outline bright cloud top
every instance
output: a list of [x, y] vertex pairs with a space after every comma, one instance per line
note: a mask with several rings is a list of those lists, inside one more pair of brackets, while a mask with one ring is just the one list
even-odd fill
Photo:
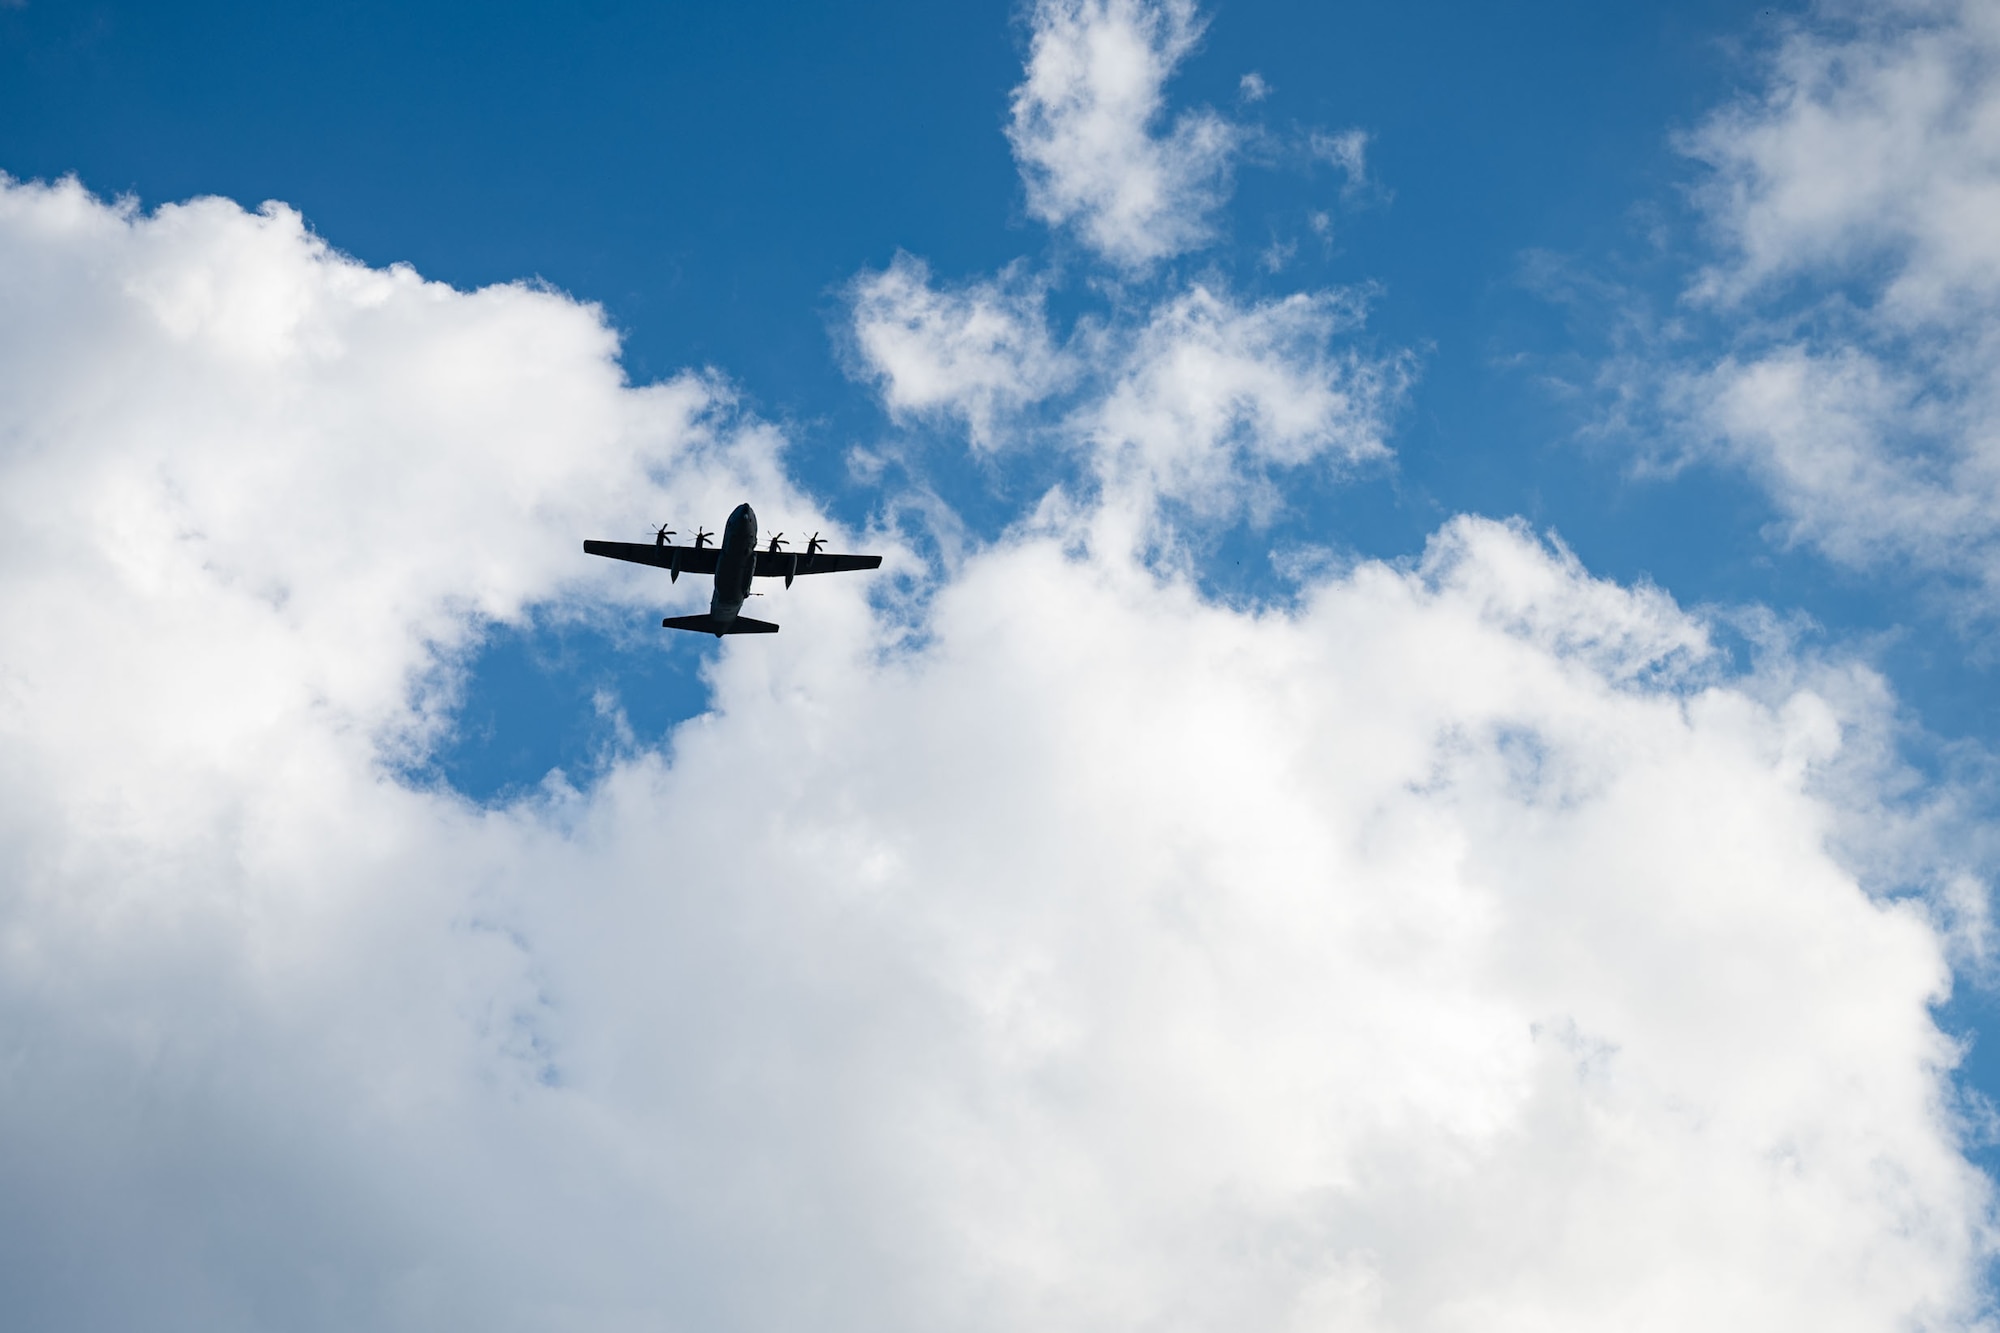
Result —
[[1986, 0], [1828, 12], [1784, 38], [1760, 93], [1718, 113], [1686, 140], [1686, 149], [1713, 170], [1698, 198], [1723, 247], [1690, 293], [1696, 301], [1739, 322], [1738, 348], [1679, 386], [1679, 409], [1765, 482], [1798, 536], [1849, 564], [1905, 563], [1971, 581], [1986, 615], [2000, 586], [2000, 399], [1991, 369], [2000, 350], [2000, 90], [2000, 6]]
[[1027, 185], [1029, 213], [1052, 226], [1071, 226], [1088, 246], [1120, 267], [1137, 269], [1204, 244], [1211, 234], [1210, 215], [1226, 196], [1235, 129], [1212, 112], [1183, 112], [1164, 134], [1156, 134], [1166, 80], [1194, 46], [1203, 28], [1191, 0], [1041, 0], [1034, 9], [1032, 43], [1025, 81], [1014, 91], [1008, 135]]
[[865, 274], [852, 286], [853, 334], [862, 376], [876, 384], [891, 416], [961, 421], [977, 450], [1055, 440], [1072, 445], [1108, 494], [1143, 512], [1160, 499], [1182, 502], [1209, 516], [1278, 507], [1273, 474], [1314, 463], [1337, 470], [1388, 457], [1388, 426], [1414, 375], [1412, 357], [1364, 352], [1354, 340], [1366, 317], [1364, 301], [1352, 292], [1305, 293], [1246, 305], [1203, 283], [1164, 296], [1151, 310], [1085, 319], [1060, 343], [1048, 326], [1043, 294], [1014, 269], [1000, 278], [953, 287], [935, 286], [922, 262], [901, 255], [886, 271]]
[[885, 407], [896, 418], [955, 418], [964, 424], [975, 448], [993, 448], [1001, 428], [1015, 420], [1023, 409], [1048, 397], [1077, 372], [1071, 357], [1057, 346], [1047, 323], [1043, 292], [1017, 271], [954, 290], [933, 286], [927, 265], [907, 255], [899, 255], [887, 270], [863, 275], [851, 288], [853, 335], [862, 373], [880, 386]]
[[[1948, 984], [1943, 941], [1921, 902], [1873, 898], [1825, 848], [1883, 788], [1825, 782], [1886, 702], [1804, 662], [1731, 679], [1698, 623], [1657, 592], [1608, 585], [1516, 526], [1461, 518], [1410, 568], [1371, 563], [1305, 585], [1291, 610], [1228, 608], [1091, 536], [1092, 499], [1050, 505], [936, 584], [914, 644], [849, 585], [794, 592], [785, 634], [715, 658], [712, 712], [612, 760], [601, 782], [486, 811], [394, 775], [435, 721], [424, 683], [493, 616], [649, 614], [667, 587], [583, 561], [575, 540], [610, 517], [727, 503], [794, 508], [775, 433], [735, 419], [714, 384], [627, 385], [597, 311], [525, 286], [464, 293], [333, 253], [285, 210], [203, 201], [142, 216], [61, 187], [0, 187], [0, 711], [0, 1277], [17, 1318], [38, 1328], [921, 1329], [1971, 1328], [1988, 1241], [1988, 1183], [1962, 1158], [1933, 1002]], [[1224, 471], [1258, 466], [1233, 433], [1251, 429], [1273, 458], [1362, 448], [1340, 405], [1292, 382], [1342, 312], [1315, 299], [1240, 310], [1198, 289], [1173, 300], [1104, 377], [1108, 437], [1170, 442], [1129, 484], [1174, 486], [1182, 455]]]
[[[1281, 507], [1273, 473], [1316, 463], [1337, 471], [1391, 454], [1385, 436], [1414, 374], [1413, 357], [1362, 349], [1365, 300], [1358, 291], [1324, 291], [1243, 303], [1216, 277], [1161, 285], [1136, 281], [1150, 263], [1207, 242], [1209, 212], [1223, 201], [1236, 130], [1208, 112], [1184, 113], [1165, 138], [1152, 132], [1165, 113], [1164, 83], [1200, 37], [1204, 21], [1184, 0], [1049, 0], [1035, 8], [1027, 77], [1015, 93], [1009, 135], [1029, 185], [1031, 211], [1051, 224], [1076, 226], [1118, 279], [1110, 309], [1078, 317], [1065, 336], [1050, 327], [1046, 297], [1059, 279], [1019, 261], [994, 278], [938, 285], [923, 262], [902, 254], [884, 271], [864, 274], [850, 287], [855, 372], [876, 386], [893, 419], [961, 423], [976, 450], [1061, 441], [1085, 461], [1121, 523], [1099, 528], [1099, 537], [1145, 545], [1159, 537], [1147, 516], [1163, 499], [1189, 505], [1204, 516], [1271, 515]], [[1366, 184], [1367, 133], [1308, 134], [1305, 156], [1337, 166], [1350, 192]], [[1246, 75], [1245, 99], [1258, 101], [1269, 91], [1259, 76]]]
[[[124, 692], [134, 657], [174, 658], [168, 643], [215, 658], [183, 684], [212, 693], [218, 717], [165, 706], [156, 715], [179, 739], [228, 750], [242, 739], [226, 720], [321, 710], [367, 732], [403, 719], [414, 671], [466, 641], [479, 621], [510, 618], [569, 582], [612, 579], [570, 559], [586, 519], [654, 513], [667, 485], [695, 488], [712, 510], [748, 485], [787, 495], [767, 439], [719, 429], [727, 393], [695, 378], [630, 390], [614, 362], [615, 339], [594, 309], [521, 284], [461, 295], [401, 267], [376, 271], [332, 253], [281, 205], [254, 215], [209, 198], [144, 216], [100, 205], [71, 181], [49, 188], [0, 182], [0, 284], [9, 311], [0, 339], [13, 577], [39, 583], [42, 604], [12, 636], [19, 652], [55, 654], [9, 678], [17, 707], [88, 716], [87, 699]], [[103, 615], [101, 652], [82, 651]]]
[[1689, 139], [1686, 148], [1715, 169], [1704, 195], [1711, 218], [1731, 243], [1731, 255], [1706, 275], [1704, 293], [1726, 298], [1803, 273], [1877, 270], [1879, 308], [1911, 323], [1948, 316], [1958, 300], [1990, 301], [2000, 293], [2000, 239], [1990, 221], [2000, 209], [2000, 93], [1996, 93], [1996, 56], [2000, 56], [2000, 7], [1977, 0], [1906, 3], [1825, 12], [1821, 24], [1791, 32], [1773, 58], [1768, 85], [1753, 97], [1718, 112]]
[[1246, 488], [1261, 488], [1269, 469], [1329, 460], [1337, 467], [1387, 456], [1387, 419], [1408, 383], [1409, 365], [1403, 358], [1372, 359], [1356, 351], [1333, 351], [1334, 337], [1360, 325], [1360, 303], [1338, 294], [1303, 294], [1242, 308], [1199, 284], [1159, 307], [1133, 340], [1101, 399], [1081, 410], [1075, 424], [1096, 449], [1100, 473], [1114, 488], [1189, 501], [1202, 511], [1229, 510]]

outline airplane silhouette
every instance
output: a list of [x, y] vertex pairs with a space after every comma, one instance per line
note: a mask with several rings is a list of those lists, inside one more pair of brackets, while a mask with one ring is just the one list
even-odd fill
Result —
[[585, 553], [667, 569], [674, 583], [682, 573], [713, 575], [715, 582], [709, 614], [663, 618], [662, 627], [714, 634], [777, 633], [780, 626], [739, 614], [755, 577], [781, 577], [788, 589], [796, 576], [875, 569], [881, 565], [882, 556], [826, 553], [816, 532], [804, 552], [785, 552], [783, 533], [774, 534], [765, 549], [757, 549], [758, 524], [750, 504], [740, 504], [727, 519], [719, 548], [706, 546], [709, 534], [700, 529], [693, 547], [673, 546], [667, 539], [676, 533], [663, 523], [656, 529], [653, 544], [590, 540], [584, 542]]

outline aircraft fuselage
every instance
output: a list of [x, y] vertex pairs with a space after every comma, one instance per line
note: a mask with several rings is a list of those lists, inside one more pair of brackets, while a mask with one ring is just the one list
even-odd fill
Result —
[[706, 530], [699, 530], [693, 547], [674, 546], [667, 540], [673, 530], [660, 524], [651, 543], [597, 540], [585, 540], [584, 553], [664, 569], [675, 582], [683, 573], [714, 577], [714, 587], [708, 614], [673, 616], [662, 619], [662, 627], [715, 635], [778, 633], [779, 626], [740, 613], [755, 578], [780, 579], [788, 589], [798, 577], [876, 569], [882, 565], [882, 556], [826, 551], [816, 531], [801, 552], [784, 551], [780, 533], [765, 550], [757, 548], [758, 522], [749, 503], [739, 505], [725, 521], [719, 544], [711, 545]]
[[748, 502], [739, 505], [731, 514], [724, 527], [715, 576], [710, 613], [720, 624], [734, 620], [751, 590], [758, 530], [756, 515]]

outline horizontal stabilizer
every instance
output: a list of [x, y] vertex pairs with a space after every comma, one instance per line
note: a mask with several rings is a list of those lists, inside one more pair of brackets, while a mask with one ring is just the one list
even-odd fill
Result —
[[718, 637], [730, 634], [761, 633], [775, 633], [779, 631], [779, 625], [739, 615], [723, 622], [711, 615], [702, 614], [667, 618], [662, 621], [662, 627], [712, 634]]

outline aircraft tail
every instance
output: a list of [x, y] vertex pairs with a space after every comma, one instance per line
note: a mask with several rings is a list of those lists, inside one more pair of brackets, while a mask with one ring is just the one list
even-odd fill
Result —
[[724, 635], [754, 633], [775, 633], [779, 631], [779, 625], [739, 615], [727, 621], [718, 621], [713, 615], [702, 614], [666, 618], [661, 622], [663, 627], [710, 634], [720, 637]]

